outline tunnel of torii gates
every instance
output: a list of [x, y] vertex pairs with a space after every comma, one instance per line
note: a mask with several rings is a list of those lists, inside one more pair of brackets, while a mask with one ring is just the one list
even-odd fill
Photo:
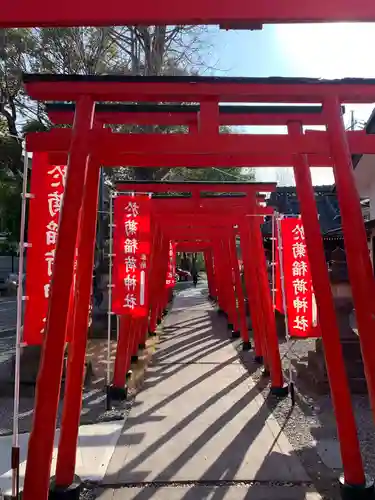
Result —
[[[48, 153], [50, 165], [67, 165], [64, 201], [61, 213], [43, 350], [36, 392], [33, 428], [30, 437], [23, 498], [27, 500], [43, 499], [47, 496], [61, 378], [77, 237], [79, 254], [77, 287], [76, 300], [76, 324], [86, 324], [87, 316], [79, 302], [89, 306], [92, 261], [84, 256], [92, 254], [95, 236], [99, 168], [124, 166], [145, 167], [170, 167], [293, 166], [324, 347], [331, 393], [336, 415], [346, 485], [362, 492], [366, 484], [339, 337], [339, 332], [324, 253], [309, 166], [333, 166], [341, 213], [346, 252], [365, 370], [373, 411], [375, 411], [375, 353], [373, 335], [375, 323], [374, 282], [359, 197], [355, 186], [351, 154], [375, 154], [375, 138], [364, 131], [344, 131], [341, 104], [375, 101], [375, 81], [352, 79], [336, 81], [282, 78], [260, 79], [193, 77], [89, 77], [58, 75], [24, 75], [25, 91], [33, 99], [50, 102], [75, 102], [72, 128], [55, 128], [47, 132], [27, 134], [27, 150], [34, 153]], [[232, 209], [225, 210], [226, 216], [233, 216], [227, 227], [213, 218], [205, 228], [210, 236], [212, 253], [219, 253], [218, 267], [222, 266], [224, 252], [232, 253], [233, 224], [241, 230], [241, 218], [247, 215], [241, 200], [232, 200]], [[255, 331], [258, 319], [262, 339], [258, 346], [270, 367], [272, 383], [280, 389], [282, 382], [268, 299], [253, 309], [258, 317], [254, 319]], [[189, 113], [164, 112], [162, 104], [156, 113], [134, 112], [120, 107], [118, 118], [96, 112], [96, 102], [149, 103], [200, 103]], [[187, 133], [151, 134], [113, 133], [105, 124], [142, 123], [138, 116], [157, 121], [161, 113], [177, 125], [186, 125]], [[253, 116], [264, 124], [284, 123], [289, 128], [286, 135], [225, 134], [218, 131], [222, 122], [251, 125]], [[81, 378], [85, 337], [75, 333], [65, 397], [82, 391], [73, 381]], [[274, 106], [268, 112], [263, 109], [238, 113], [221, 112], [221, 103], [307, 103], [319, 106], [290, 109]], [[67, 485], [74, 471], [74, 461], [63, 458], [75, 453], [76, 440], [61, 440], [58, 463], [64, 463], [58, 483]], [[220, 298], [231, 321], [235, 322], [232, 294], [226, 291], [228, 275], [215, 274]], [[252, 256], [260, 255], [261, 238], [259, 231], [250, 231], [243, 241]], [[189, 205], [185, 211], [188, 215], [196, 214], [200, 205], [212, 211], [211, 203], [228, 203], [223, 200], [200, 200], [199, 206]], [[65, 425], [66, 432], [75, 432], [79, 416], [78, 407], [68, 405], [62, 422], [70, 420], [70, 411], [75, 413], [73, 429]], [[255, 279], [259, 290], [266, 289], [261, 265], [247, 280]], [[302, 130], [311, 123], [326, 125], [326, 130]], [[235, 325], [246, 338], [240, 315]], [[151, 275], [151, 296], [159, 281]], [[188, 232], [197, 239], [199, 228]], [[248, 257], [247, 269], [252, 269], [253, 259]], [[170, 237], [177, 238], [181, 225]], [[236, 295], [241, 293], [236, 285]]]

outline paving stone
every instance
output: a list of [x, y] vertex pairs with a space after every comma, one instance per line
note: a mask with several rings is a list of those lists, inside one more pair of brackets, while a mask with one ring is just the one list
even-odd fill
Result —
[[100, 500], [319, 500], [322, 498], [315, 492], [303, 487], [291, 487], [254, 485], [256, 486], [193, 486], [152, 488], [154, 487], [126, 488], [111, 490], [109, 494], [97, 497]]
[[331, 469], [342, 469], [342, 462], [339, 443], [337, 440], [331, 439], [321, 439], [317, 442], [315, 442], [316, 449], [324, 464]]

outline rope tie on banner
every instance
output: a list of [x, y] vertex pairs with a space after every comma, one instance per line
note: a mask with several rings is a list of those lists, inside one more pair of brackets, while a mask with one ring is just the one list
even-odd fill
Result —
[[284, 314], [286, 336], [286, 340], [287, 350], [286, 355], [288, 364], [289, 380], [289, 388], [291, 399], [292, 406], [296, 405], [295, 404], [295, 390], [293, 376], [292, 363], [292, 359], [291, 355], [292, 349], [291, 337], [289, 331], [288, 317], [286, 300], [285, 287], [285, 281], [283, 261], [283, 246], [281, 232], [281, 220], [283, 219], [283, 215], [276, 212], [275, 215], [278, 246], [280, 276], [282, 299]]

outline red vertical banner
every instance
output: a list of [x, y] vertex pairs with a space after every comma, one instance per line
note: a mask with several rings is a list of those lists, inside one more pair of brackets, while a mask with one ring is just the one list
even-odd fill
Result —
[[23, 335], [23, 342], [30, 345], [36, 345], [42, 343], [48, 307], [49, 294], [59, 225], [59, 217], [64, 193], [66, 166], [51, 166], [48, 161], [48, 155], [44, 153], [34, 153], [32, 164], [31, 181], [30, 186], [31, 198], [29, 204], [28, 239], [27, 259], [25, 293], [27, 300], [25, 306], [25, 311]]
[[166, 288], [173, 288], [176, 284], [176, 277], [175, 279], [176, 273], [176, 243], [170, 241], [169, 245], [168, 266], [166, 281]]
[[135, 196], [117, 196], [114, 201], [114, 220], [113, 249], [114, 253], [113, 268], [112, 312], [121, 315], [130, 315], [134, 317], [143, 317], [148, 315], [148, 294], [151, 240], [151, 200], [148, 195], [137, 195]]
[[[281, 222], [282, 257], [285, 294], [288, 320], [289, 334], [293, 337], [320, 337], [320, 331], [317, 325], [317, 315], [312, 283], [310, 267], [307, 252], [304, 230], [301, 219], [293, 218], [284, 218]], [[278, 272], [279, 278], [276, 282], [279, 296], [276, 304], [280, 303], [281, 291], [281, 285], [280, 272]]]

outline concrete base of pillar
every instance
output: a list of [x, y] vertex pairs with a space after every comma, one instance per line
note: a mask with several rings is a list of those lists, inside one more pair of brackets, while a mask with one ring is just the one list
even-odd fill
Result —
[[249, 341], [245, 341], [247, 342], [243, 342], [242, 346], [242, 350], [245, 351], [250, 351], [252, 348], [251, 342]]
[[60, 486], [56, 485], [54, 476], [51, 480], [48, 499], [49, 500], [79, 500], [82, 487], [82, 481], [78, 476], [74, 476], [72, 484], [68, 486]]
[[289, 392], [289, 388], [287, 384], [285, 385], [280, 387], [276, 386], [271, 386], [270, 390], [271, 394], [277, 397], [282, 398], [287, 396]]
[[128, 393], [128, 388], [126, 387], [117, 387], [113, 385], [112, 384], [109, 388], [109, 396], [111, 400], [118, 401], [122, 401], [126, 400]]
[[343, 474], [339, 479], [340, 491], [340, 495], [342, 500], [367, 500], [374, 499], [375, 495], [374, 482], [372, 479], [366, 478], [366, 483], [363, 485], [348, 485], [345, 481]]

